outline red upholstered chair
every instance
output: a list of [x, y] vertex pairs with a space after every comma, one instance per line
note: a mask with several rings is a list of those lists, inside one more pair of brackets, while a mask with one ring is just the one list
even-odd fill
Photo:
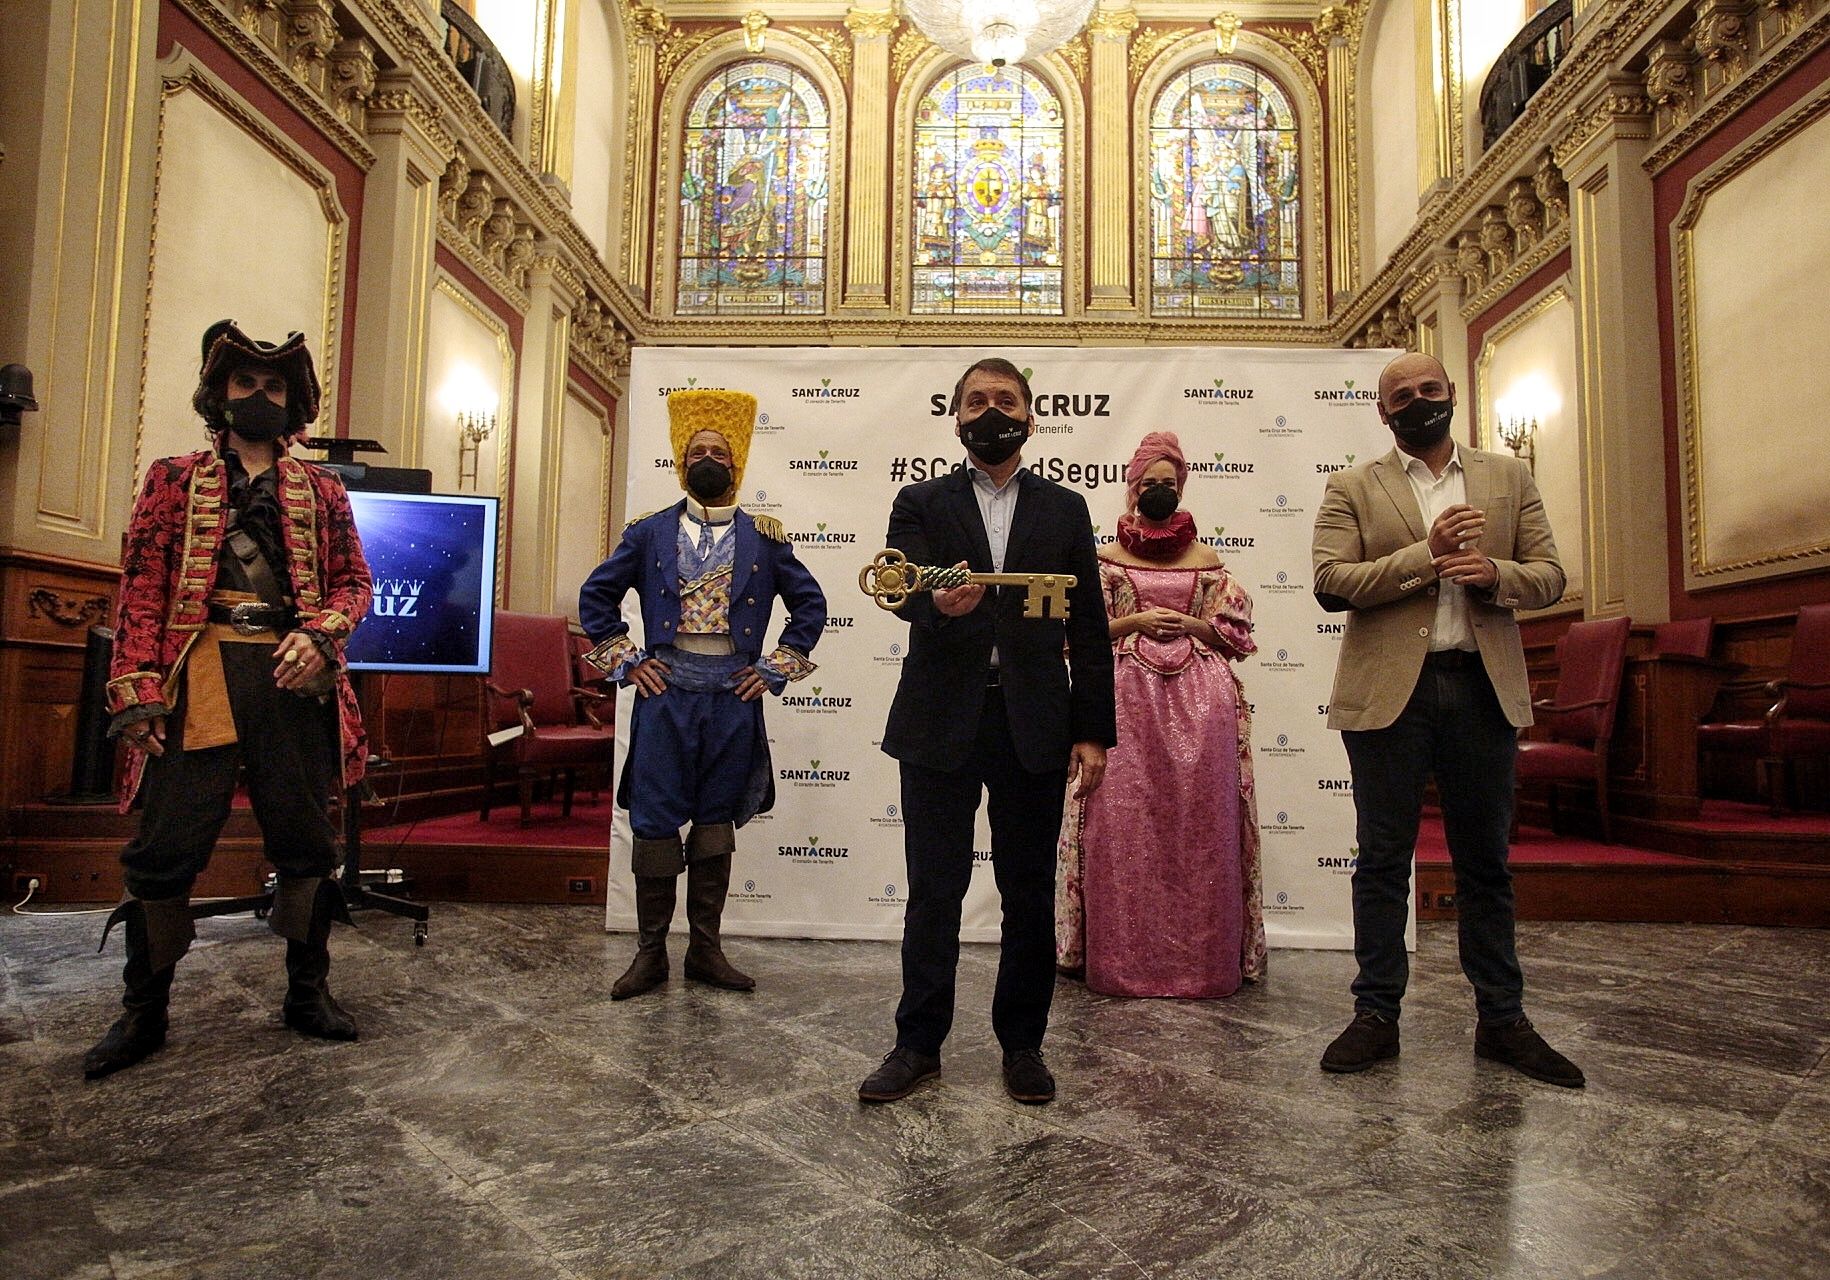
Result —
[[[564, 780], [563, 814], [570, 815], [577, 769], [610, 767], [613, 751], [613, 733], [596, 718], [593, 708], [609, 701], [606, 695], [579, 687], [575, 682], [573, 647], [566, 617], [497, 611], [494, 616], [494, 643], [491, 673], [484, 685], [483, 702], [485, 781], [481, 818], [489, 820], [497, 767], [511, 762], [517, 774], [522, 826], [529, 823], [533, 784], [537, 776], [560, 771]], [[500, 732], [520, 729], [518, 734], [494, 744], [489, 739]]]
[[1786, 677], [1765, 687], [1777, 699], [1760, 721], [1709, 723], [1699, 726], [1699, 749], [1759, 757], [1767, 777], [1772, 812], [1780, 813], [1786, 800], [1789, 762], [1801, 756], [1830, 756], [1830, 603], [1802, 607], [1798, 612]]
[[1714, 620], [1711, 616], [1657, 624], [1653, 631], [1651, 650], [1654, 655], [1674, 655], [1705, 659], [1709, 657], [1713, 641]]
[[1612, 843], [1607, 784], [1608, 754], [1620, 693], [1630, 619], [1621, 617], [1583, 621], [1572, 625], [1562, 641], [1560, 669], [1555, 697], [1534, 702], [1535, 721], [1549, 730], [1549, 740], [1520, 742], [1516, 770], [1519, 782], [1550, 782], [1553, 823], [1555, 827], [1557, 781], [1589, 781], [1595, 785], [1603, 841]]

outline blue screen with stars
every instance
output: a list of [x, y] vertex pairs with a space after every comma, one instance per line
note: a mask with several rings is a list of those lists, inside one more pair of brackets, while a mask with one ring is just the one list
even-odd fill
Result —
[[358, 624], [347, 647], [346, 658], [350, 670], [429, 674], [484, 674], [489, 672], [496, 576], [498, 499], [490, 496], [431, 495], [352, 491], [348, 494], [373, 580], [373, 596], [368, 613]]

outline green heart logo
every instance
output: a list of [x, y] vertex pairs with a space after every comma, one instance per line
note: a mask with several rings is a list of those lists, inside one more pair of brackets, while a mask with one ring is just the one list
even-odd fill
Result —
[[821, 459], [826, 459], [828, 456], [828, 450], [823, 449], [819, 451], [819, 455]]
[[1223, 537], [1225, 526], [1218, 525], [1213, 527], [1216, 538]]
[[1220, 452], [1215, 452], [1213, 456], [1217, 464], [1224, 461], [1224, 453]]
[[1224, 386], [1224, 379], [1214, 379], [1214, 387], [1221, 390]]
[[696, 377], [689, 377], [687, 380], [689, 386], [696, 385], [697, 379]]
[[1353, 464], [1355, 460], [1355, 455], [1350, 453], [1350, 454], [1345, 455], [1345, 459], [1348, 464]]
[[822, 688], [818, 686], [813, 686], [813, 693], [816, 698], [820, 696], [822, 691]]
[[1093, 525], [1093, 530], [1097, 536], [1101, 532], [1102, 526], [1097, 524]]
[[817, 847], [820, 839], [816, 836], [809, 836], [807, 841], [810, 847]]
[[831, 378], [824, 378], [820, 381], [823, 387], [830, 387], [831, 383]]
[[1021, 371], [1024, 379], [1028, 380], [1033, 377], [1033, 368], [1026, 367]]
[[820, 532], [824, 532], [828, 525], [824, 522], [819, 522], [816, 527]]
[[1355, 386], [1355, 380], [1346, 380], [1345, 385], [1351, 391]]
[[821, 762], [817, 758], [810, 761], [812, 769], [818, 770]]

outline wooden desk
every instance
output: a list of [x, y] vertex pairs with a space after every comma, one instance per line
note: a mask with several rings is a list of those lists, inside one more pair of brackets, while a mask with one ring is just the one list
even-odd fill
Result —
[[1699, 813], [1697, 726], [1713, 704], [1722, 685], [1742, 668], [1740, 664], [1678, 655], [1646, 655], [1626, 660], [1616, 725], [1610, 749], [1610, 788], [1617, 811], [1658, 819], [1694, 819]]

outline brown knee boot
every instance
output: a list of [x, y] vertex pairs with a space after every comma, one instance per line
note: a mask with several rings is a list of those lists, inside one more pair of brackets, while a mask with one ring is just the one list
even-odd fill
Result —
[[84, 1057], [85, 1078], [98, 1079], [136, 1064], [163, 1046], [167, 1035], [169, 996], [177, 960], [185, 954], [195, 933], [188, 897], [158, 900], [127, 899], [111, 915], [104, 929], [103, 944], [115, 923], [123, 923], [127, 951], [124, 969], [123, 1013]]
[[687, 910], [691, 939], [684, 963], [686, 978], [729, 990], [748, 991], [755, 988], [755, 980], [732, 966], [721, 950], [721, 920], [732, 868], [732, 855], [728, 852], [718, 856], [689, 861], [687, 868]]
[[269, 925], [287, 939], [286, 966], [289, 984], [282, 1008], [286, 1025], [308, 1037], [350, 1042], [358, 1038], [357, 1022], [334, 1000], [326, 984], [330, 961], [328, 938], [333, 920], [351, 923], [340, 886], [328, 878], [282, 878]]
[[669, 969], [665, 945], [676, 902], [676, 875], [636, 875], [635, 880], [638, 932], [638, 949], [632, 962], [622, 976], [612, 985], [611, 996], [612, 1000], [623, 1000], [652, 990], [666, 981]]

